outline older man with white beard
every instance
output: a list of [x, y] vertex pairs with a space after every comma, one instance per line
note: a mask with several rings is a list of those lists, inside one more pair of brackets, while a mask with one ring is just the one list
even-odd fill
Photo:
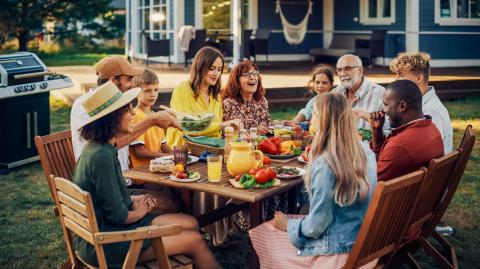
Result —
[[[350, 103], [356, 114], [359, 118], [357, 122], [358, 128], [370, 129], [371, 128], [368, 122], [369, 114], [370, 112], [381, 111], [383, 107], [382, 99], [385, 88], [368, 80], [364, 75], [364, 71], [361, 59], [357, 56], [351, 54], [347, 54], [339, 58], [336, 65], [336, 71], [341, 83], [333, 91], [344, 95]], [[388, 128], [388, 126], [384, 126], [384, 128]]]

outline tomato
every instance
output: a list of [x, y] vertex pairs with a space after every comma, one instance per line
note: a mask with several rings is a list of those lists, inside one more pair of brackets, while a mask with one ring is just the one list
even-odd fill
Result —
[[263, 165], [267, 165], [271, 164], [271, 160], [268, 156], [264, 156], [263, 161]]
[[262, 184], [268, 182], [270, 179], [266, 170], [265, 169], [261, 169], [256, 173], [255, 178], [257, 183]]
[[236, 181], [239, 181], [241, 177], [241, 175], [236, 175], [235, 178]]
[[293, 133], [298, 134], [302, 134], [302, 130], [303, 131], [300, 125], [295, 125], [292, 129]]
[[274, 179], [276, 176], [276, 171], [273, 169], [269, 167], [265, 169], [268, 176], [270, 180]]
[[185, 173], [180, 173], [175, 176], [179, 179], [186, 179], [187, 178], [187, 174]]
[[252, 168], [251, 170], [250, 168], [249, 174], [252, 175], [256, 175], [259, 170], [259, 168]]

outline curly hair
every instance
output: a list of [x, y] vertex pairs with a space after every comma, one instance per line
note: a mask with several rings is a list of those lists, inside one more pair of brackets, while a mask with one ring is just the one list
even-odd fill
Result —
[[[258, 72], [259, 70], [257, 65], [250, 61], [245, 61], [236, 65], [232, 71], [230, 75], [227, 83], [223, 91], [222, 98], [231, 98], [235, 99], [240, 102], [244, 102], [241, 93], [241, 88], [239, 78], [244, 73], [248, 73], [252, 68]], [[257, 101], [260, 101], [264, 97], [266, 92], [262, 85], [262, 79], [260, 75], [258, 77], [257, 91], [253, 94], [253, 98]]]
[[419, 52], [417, 53], [401, 53], [395, 58], [391, 61], [390, 65], [390, 69], [393, 73], [404, 72], [412, 72], [416, 74], [423, 74], [424, 79], [425, 83], [429, 81], [430, 71], [430, 63], [431, 58], [429, 54], [424, 52]]
[[108, 141], [118, 134], [119, 130], [120, 123], [124, 114], [128, 111], [130, 104], [128, 104], [111, 113], [92, 122], [88, 124], [81, 128], [80, 133], [81, 137], [90, 142], [95, 142], [100, 144], [104, 144], [110, 142]]
[[311, 78], [308, 82], [307, 87], [307, 91], [305, 95], [305, 97], [311, 97], [316, 95], [315, 91], [314, 90], [313, 83], [317, 75], [322, 74], [326, 75], [331, 84], [333, 85], [334, 81], [334, 76], [335, 72], [333, 68], [331, 66], [324, 64], [320, 64], [315, 67], [314, 68], [312, 72]]

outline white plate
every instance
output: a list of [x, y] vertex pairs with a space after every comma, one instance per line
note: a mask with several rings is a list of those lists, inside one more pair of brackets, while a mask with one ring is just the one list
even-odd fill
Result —
[[304, 163], [308, 163], [308, 162], [304, 160], [302, 156], [301, 155], [296, 159], [299, 161]]
[[[173, 155], [169, 155], [167, 156], [166, 156], [155, 158], [155, 161], [167, 160], [171, 160], [173, 163], [174, 157]], [[194, 155], [189, 155], [190, 160], [191, 161], [187, 162], [187, 165], [194, 163], [199, 161], [199, 157], [193, 156]]]
[[194, 182], [200, 179], [201, 177], [200, 173], [197, 177], [192, 178], [180, 179], [176, 177], [176, 176], [172, 174], [171, 176], [170, 174], [170, 179], [173, 181], [183, 183], [187, 183]]
[[306, 170], [301, 168], [295, 167], [284, 166], [282, 167], [289, 168], [294, 168], [298, 170], [299, 172], [299, 174], [297, 175], [287, 175], [277, 174], [277, 178], [282, 179], [288, 179], [300, 177], [304, 175], [306, 171], [304, 171]]

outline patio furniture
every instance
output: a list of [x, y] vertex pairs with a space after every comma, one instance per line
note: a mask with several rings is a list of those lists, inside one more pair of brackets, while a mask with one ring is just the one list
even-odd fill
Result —
[[[100, 232], [97, 223], [93, 205], [90, 194], [80, 189], [79, 187], [69, 180], [52, 175], [49, 180], [51, 185], [54, 189], [54, 198], [56, 206], [59, 210], [61, 225], [64, 233], [68, 235], [66, 239], [67, 247], [69, 253], [74, 253], [72, 263], [74, 269], [82, 263], [89, 268], [97, 268], [82, 260], [73, 248], [73, 234], [82, 238], [94, 246], [97, 257], [99, 268], [104, 269], [108, 268], [102, 245], [107, 244], [123, 242], [131, 242], [130, 247], [122, 268], [135, 268], [141, 249], [144, 240], [151, 239], [158, 266], [162, 268], [192, 268], [191, 263], [181, 262], [189, 259], [184, 256], [180, 255], [178, 259], [174, 258], [169, 262], [161, 237], [175, 235], [181, 233], [182, 229], [181, 225], [147, 226], [134, 230], [111, 232]], [[172, 264], [177, 266], [172, 267]]]
[[163, 56], [168, 57], [168, 63], [169, 67], [171, 66], [170, 55], [170, 40], [168, 39], [152, 40], [148, 34], [144, 31], [143, 30], [143, 34], [146, 40], [147, 50], [146, 66], [148, 67], [149, 63], [149, 59], [150, 57], [154, 57]]
[[380, 258], [379, 263], [386, 264], [385, 268], [388, 268], [389, 256], [395, 252], [399, 243], [407, 231], [407, 224], [409, 223], [413, 213], [412, 209], [417, 202], [426, 171], [425, 167], [419, 170], [389, 181], [378, 182], [367, 211], [356, 241], [343, 269], [354, 269]]
[[368, 62], [370, 66], [374, 66], [374, 61], [375, 57], [383, 57], [383, 65], [385, 65], [385, 41], [387, 33], [387, 30], [372, 30], [372, 34], [368, 40], [362, 39], [355, 39], [355, 54]]
[[[296, 201], [296, 187], [301, 185], [304, 181], [301, 177], [282, 181], [280, 186], [264, 189], [235, 189], [227, 180], [233, 177], [227, 172], [226, 165], [223, 165], [221, 181], [218, 183], [210, 183], [206, 181], [189, 183], [182, 183], [173, 181], [164, 175], [150, 172], [148, 167], [136, 168], [122, 172], [124, 176], [133, 180], [140, 180], [144, 182], [153, 183], [164, 186], [181, 190], [181, 195], [184, 207], [186, 213], [192, 212], [193, 204], [193, 192], [198, 191], [229, 198], [233, 198], [236, 201], [244, 203], [231, 203], [222, 208], [197, 216], [196, 217], [201, 228], [231, 215], [243, 209], [248, 208], [250, 213], [250, 227], [252, 228], [257, 226], [263, 222], [263, 214], [262, 201], [266, 199], [282, 193], [288, 192], [288, 212], [295, 213]], [[188, 170], [194, 172], [199, 172], [201, 175], [201, 179], [207, 179], [207, 165], [204, 163], [195, 163], [188, 166]], [[250, 261], [250, 268], [255, 268], [258, 263], [258, 258], [252, 247]], [[288, 162], [281, 164], [286, 166], [303, 167], [304, 164], [295, 159]]]
[[255, 31], [255, 35], [254, 38], [250, 40], [250, 52], [253, 57], [254, 57], [254, 61], [257, 62], [257, 55], [262, 54], [266, 55], [266, 62], [268, 62], [269, 46], [270, 29], [259, 28]]
[[342, 56], [346, 54], [357, 54], [357, 46], [362, 43], [357, 40], [362, 40], [367, 43], [370, 37], [368, 35], [352, 34], [334, 34], [330, 46], [327, 48], [310, 48], [309, 52], [312, 62], [315, 62], [316, 58], [321, 57], [334, 57], [335, 60]]
[[[453, 198], [465, 170], [466, 165], [474, 145], [476, 137], [474, 135], [472, 126], [468, 124], [459, 148], [461, 151], [455, 166], [454, 171], [450, 177], [444, 196], [434, 211], [432, 216], [422, 229], [422, 232], [419, 238], [414, 242], [407, 244], [397, 258], [399, 265], [401, 259], [407, 259], [408, 262], [416, 264], [413, 254], [421, 247], [425, 250], [425, 253], [432, 257], [442, 268], [459, 268], [455, 248], [450, 244], [446, 238], [439, 233], [435, 231], [435, 227], [439, 224]], [[446, 251], [442, 251], [442, 253], [447, 253], [450, 258], [449, 260], [436, 249], [432, 244], [427, 241], [428, 237], [433, 239]]]
[[207, 33], [205, 29], [197, 29], [199, 30], [195, 30], [195, 38], [191, 40], [190, 41], [189, 45], [189, 49], [185, 54], [185, 68], [187, 68], [189, 61], [194, 58], [195, 54], [203, 47], [207, 45], [206, 41], [207, 37]]

